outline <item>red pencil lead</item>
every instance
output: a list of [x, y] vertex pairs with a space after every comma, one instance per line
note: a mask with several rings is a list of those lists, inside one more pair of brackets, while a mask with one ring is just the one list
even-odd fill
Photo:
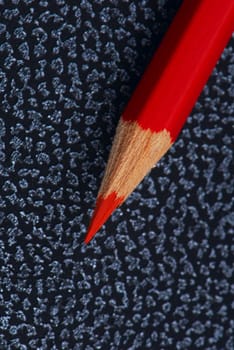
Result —
[[92, 219], [86, 236], [85, 239], [85, 243], [88, 244], [95, 234], [100, 228], [107, 220], [115, 209], [123, 202], [123, 198], [117, 197], [116, 193], [113, 192], [105, 198], [101, 196], [98, 196], [95, 209], [93, 213]]

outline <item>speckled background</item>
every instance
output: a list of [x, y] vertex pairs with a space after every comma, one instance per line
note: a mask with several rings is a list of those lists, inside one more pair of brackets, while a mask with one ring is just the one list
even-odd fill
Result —
[[233, 350], [234, 309], [233, 260], [233, 229], [234, 225], [232, 164], [233, 156], [234, 82], [234, 38], [230, 41], [177, 141], [170, 151], [145, 179], [122, 207], [118, 209], [88, 247], [83, 242], [118, 120], [134, 88], [182, 1], [171, 0], [84, 0], [78, 1], [0, 0], [0, 260], [0, 349], [41, 350], [131, 350], [138, 349], [165, 350], [172, 349]]

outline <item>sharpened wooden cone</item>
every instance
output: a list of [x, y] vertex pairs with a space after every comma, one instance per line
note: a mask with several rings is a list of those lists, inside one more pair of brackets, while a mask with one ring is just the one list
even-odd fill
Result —
[[144, 177], [170, 147], [172, 143], [169, 131], [164, 130], [160, 132], [153, 132], [150, 130], [144, 130], [139, 126], [137, 122], [131, 122], [120, 120], [118, 125], [116, 134], [110, 154], [102, 183], [98, 194], [96, 206], [84, 243], [88, 243], [117, 207], [122, 204]]

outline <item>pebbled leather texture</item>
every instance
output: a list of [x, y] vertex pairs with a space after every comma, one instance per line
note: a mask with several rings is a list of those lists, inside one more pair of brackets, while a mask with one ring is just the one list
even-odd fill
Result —
[[178, 139], [168, 153], [115, 213], [87, 247], [83, 242], [114, 135], [117, 122], [140, 77], [182, 1], [168, 0], [83, 0], [79, 1], [57, 0], [0, 0], [0, 344], [0, 349], [7, 350], [80, 350], [191, 349], [216, 350], [233, 349], [233, 228], [234, 224], [232, 163], [233, 159], [234, 73], [234, 39], [230, 41]]

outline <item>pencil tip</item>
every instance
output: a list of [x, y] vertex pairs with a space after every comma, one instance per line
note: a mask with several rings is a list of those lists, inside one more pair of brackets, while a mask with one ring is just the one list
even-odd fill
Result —
[[84, 241], [87, 245], [96, 233], [107, 220], [115, 209], [122, 203], [124, 199], [121, 197], [117, 197], [117, 193], [113, 192], [105, 198], [101, 196], [100, 195], [97, 199], [95, 210], [94, 210], [90, 225], [89, 226], [87, 234]]

